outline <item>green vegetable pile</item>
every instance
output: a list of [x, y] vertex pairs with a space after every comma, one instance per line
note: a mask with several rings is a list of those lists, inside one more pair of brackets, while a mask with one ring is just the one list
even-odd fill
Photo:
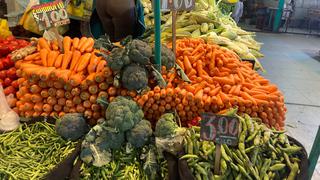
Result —
[[[96, 54], [102, 56], [107, 60], [109, 66], [115, 74], [114, 84], [117, 88], [121, 86], [129, 90], [134, 90], [139, 92], [148, 89], [148, 82], [149, 78], [154, 78], [157, 82], [159, 86], [164, 87], [166, 86], [166, 82], [162, 77], [160, 72], [154, 67], [153, 50], [151, 46], [147, 43], [143, 41], [136, 39], [132, 40], [129, 36], [121, 43], [125, 46], [121, 47], [113, 47], [111, 51], [109, 46], [104, 47], [105, 49], [109, 48], [110, 54], [104, 53]], [[165, 46], [163, 44], [161, 54], [163, 59], [162, 64], [164, 66], [168, 69], [172, 69], [175, 64], [175, 56], [173, 52]], [[103, 46], [103, 44], [100, 45]]]
[[56, 132], [53, 125], [43, 122], [37, 122], [34, 124], [29, 125], [23, 124], [16, 130], [8, 133], [0, 134], [0, 179], [18, 179], [33, 180], [42, 178], [68, 155], [74, 150], [76, 143], [62, 139]]
[[221, 150], [222, 156], [220, 165], [221, 175], [214, 175], [213, 173], [215, 156], [215, 146], [213, 142], [204, 141], [200, 140], [200, 127], [193, 127], [188, 129], [184, 147], [186, 153], [187, 154], [179, 158], [186, 160], [193, 175], [196, 179], [265, 179], [281, 179], [294, 180], [299, 171], [299, 164], [300, 160], [299, 156], [302, 152], [302, 147], [293, 144], [283, 132], [268, 129], [265, 125], [254, 120], [247, 115], [241, 117], [237, 115], [241, 123], [241, 130], [239, 139], [239, 143], [237, 147], [230, 147], [225, 144], [221, 146]]
[[164, 179], [168, 176], [166, 166], [166, 161], [158, 158], [155, 149], [155, 147], [151, 145], [145, 146], [142, 148], [134, 148], [129, 144], [125, 144], [118, 150], [112, 150], [112, 161], [105, 165], [101, 167], [90, 166], [86, 164], [82, 164], [80, 171], [80, 178], [84, 180], [99, 179], [117, 179], [122, 180], [153, 179]]

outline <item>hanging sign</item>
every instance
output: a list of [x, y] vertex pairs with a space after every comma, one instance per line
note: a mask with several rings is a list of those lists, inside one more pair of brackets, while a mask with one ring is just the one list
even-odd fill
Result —
[[202, 116], [200, 134], [201, 139], [215, 142], [218, 144], [226, 144], [231, 146], [235, 146], [238, 145], [239, 129], [239, 121], [237, 117], [224, 116], [211, 113], [203, 113]]
[[160, 7], [162, 11], [188, 11], [193, 9], [195, 5], [195, 0], [160, 0], [161, 4], [160, 3], [161, 7]]
[[68, 24], [70, 23], [70, 18], [69, 20], [68, 14], [66, 10], [65, 5], [62, 0], [58, 0], [56, 1], [42, 4], [38, 5], [32, 7], [32, 11], [33, 15], [39, 26], [40, 31], [48, 29], [52, 27], [56, 27]]

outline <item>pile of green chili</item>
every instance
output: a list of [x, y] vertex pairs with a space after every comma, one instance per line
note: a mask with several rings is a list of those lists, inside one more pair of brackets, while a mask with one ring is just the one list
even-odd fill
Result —
[[299, 173], [300, 168], [299, 164], [301, 160], [300, 158], [303, 152], [301, 147], [289, 141], [288, 137], [284, 131], [278, 131], [271, 129], [251, 118], [247, 114], [243, 117], [238, 116], [241, 126], [239, 137], [238, 145], [234, 147], [228, 146], [225, 144], [221, 145], [220, 175], [214, 175], [214, 168], [216, 144], [214, 142], [204, 141], [200, 139], [200, 127], [193, 127], [188, 129], [184, 147], [186, 154], [179, 158], [187, 161], [188, 166], [196, 180], [205, 179], [246, 179], [250, 180], [257, 179], [262, 179], [266, 180], [273, 179], [281, 179], [294, 180]]
[[8, 133], [0, 134], [0, 179], [24, 179], [29, 180], [42, 178], [76, 148], [76, 143], [74, 142], [64, 140], [55, 132], [54, 125], [44, 122], [37, 122], [30, 125], [23, 124], [16, 130]]

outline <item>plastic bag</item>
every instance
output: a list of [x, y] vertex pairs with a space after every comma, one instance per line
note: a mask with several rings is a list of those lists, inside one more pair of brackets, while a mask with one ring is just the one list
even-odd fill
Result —
[[11, 31], [9, 30], [8, 21], [4, 19], [0, 19], [0, 37], [2, 38], [6, 38], [11, 35], [12, 35]]
[[19, 121], [20, 119], [17, 113], [10, 108], [6, 100], [6, 97], [4, 93], [2, 85], [0, 85], [0, 131], [4, 131], [5, 132], [14, 130], [19, 127], [20, 123]]
[[86, 21], [90, 21], [90, 18], [92, 14], [94, 8], [93, 7], [93, 0], [72, 0], [74, 1], [70, 1], [70, 2], [67, 6], [67, 10], [69, 17], [77, 20]]

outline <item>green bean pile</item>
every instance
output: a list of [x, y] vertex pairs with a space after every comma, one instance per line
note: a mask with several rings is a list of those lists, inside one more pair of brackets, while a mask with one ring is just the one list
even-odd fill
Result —
[[34, 124], [29, 125], [23, 124], [16, 130], [8, 133], [0, 134], [0, 179], [6, 180], [17, 179], [24, 179], [28, 180], [37, 179], [42, 179], [45, 175], [74, 150], [76, 143], [74, 142], [63, 140], [56, 132], [53, 125], [43, 122], [37, 122]]
[[220, 167], [221, 175], [214, 175], [213, 173], [215, 156], [215, 144], [212, 142], [200, 140], [200, 127], [193, 127], [188, 129], [184, 146], [186, 154], [179, 159], [186, 159], [189, 167], [196, 180], [217, 179], [247, 179], [251, 180], [255, 179], [259, 180], [280, 179], [294, 180], [299, 172], [299, 154], [302, 153], [302, 148], [289, 142], [288, 138], [284, 133], [284, 131], [277, 131], [269, 129], [264, 125], [252, 120], [247, 114], [243, 117], [238, 116], [241, 123], [241, 130], [239, 139], [239, 143], [237, 147], [229, 147], [224, 144], [221, 147], [221, 156]]

